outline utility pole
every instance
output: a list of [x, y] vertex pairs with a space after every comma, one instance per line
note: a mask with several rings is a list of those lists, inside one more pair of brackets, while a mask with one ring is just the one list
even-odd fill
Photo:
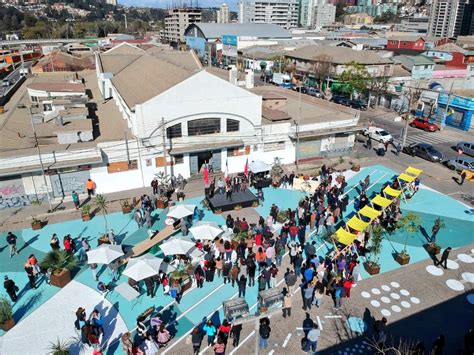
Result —
[[445, 111], [444, 116], [442, 119], [440, 127], [441, 130], [445, 128], [444, 127], [446, 123], [446, 119], [448, 115], [449, 107], [450, 102], [453, 88], [454, 82], [454, 78], [451, 84], [450, 90], [448, 94]]
[[166, 136], [165, 121], [163, 116], [162, 118], [162, 140], [163, 148], [162, 146], [163, 151], [164, 165], [164, 173], [166, 177], [167, 175], [167, 164], [166, 145]]
[[[30, 106], [29, 111], [30, 119], [32, 127], [35, 143], [37, 150], [38, 155], [41, 168], [44, 182], [46, 188], [46, 192], [48, 201], [49, 209], [51, 211], [53, 210], [47, 182], [46, 178], [45, 171], [41, 155], [41, 153], [39, 145], [35, 128], [32, 116], [31, 108]], [[34, 177], [31, 178], [34, 180]]]
[[126, 14], [122, 15], [124, 16], [125, 24], [125, 29], [128, 29], [127, 15]]

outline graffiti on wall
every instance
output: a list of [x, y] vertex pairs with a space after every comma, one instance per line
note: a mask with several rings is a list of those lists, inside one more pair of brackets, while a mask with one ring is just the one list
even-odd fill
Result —
[[40, 201], [44, 200], [44, 199], [46, 195], [38, 195], [38, 198], [35, 194], [31, 195], [22, 194], [24, 195], [20, 195], [9, 197], [4, 197], [0, 194], [0, 210], [8, 208], [16, 208], [26, 206], [37, 200], [37, 197]]
[[50, 178], [54, 197], [62, 197], [71, 194], [74, 190], [80, 194], [85, 192], [85, 183], [90, 176], [89, 171], [76, 171], [78, 172], [67, 173], [63, 173], [59, 175], [51, 175]]

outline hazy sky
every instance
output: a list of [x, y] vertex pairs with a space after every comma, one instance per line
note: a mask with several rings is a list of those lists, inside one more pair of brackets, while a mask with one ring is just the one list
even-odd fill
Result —
[[186, 4], [189, 6], [192, 3], [193, 6], [199, 5], [201, 7], [218, 7], [224, 2], [228, 4], [232, 11], [236, 11], [237, 7], [236, 5], [239, 0], [226, 0], [224, 1], [214, 0], [155, 0], [118, 0], [118, 4], [133, 6], [149, 7], [166, 8], [171, 7], [175, 7]]

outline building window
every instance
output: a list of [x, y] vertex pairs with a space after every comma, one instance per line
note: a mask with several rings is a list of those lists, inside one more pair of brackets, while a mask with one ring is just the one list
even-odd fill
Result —
[[425, 69], [429, 69], [429, 65], [425, 65], [424, 68]]
[[38, 102], [38, 97], [34, 96], [31, 96], [31, 101], [34, 102]]
[[166, 129], [167, 137], [168, 139], [182, 137], [182, 131], [181, 124], [176, 124]]
[[278, 141], [280, 142], [265, 143], [263, 148], [264, 152], [274, 151], [283, 150], [285, 149], [285, 141]]
[[227, 119], [227, 132], [238, 132], [240, 127], [239, 128], [239, 123], [241, 123], [237, 120], [231, 119]]
[[52, 111], [52, 104], [48, 103], [49, 104], [43, 104], [43, 111]]
[[206, 118], [200, 119], [192, 120], [188, 122], [188, 136], [196, 136], [200, 135], [220, 133], [221, 130], [220, 125], [220, 118]]
[[132, 160], [130, 161], [115, 162], [109, 163], [107, 166], [108, 174], [115, 173], [138, 169], [138, 164], [137, 160]]
[[184, 162], [184, 155], [182, 154], [178, 155], [174, 155], [174, 164], [183, 164]]

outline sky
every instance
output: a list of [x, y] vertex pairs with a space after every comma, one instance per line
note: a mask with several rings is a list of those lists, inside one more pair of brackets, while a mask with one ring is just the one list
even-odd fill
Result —
[[176, 0], [118, 0], [119, 4], [128, 6], [151, 7], [162, 8], [175, 7], [186, 4], [190, 6], [191, 2], [194, 7], [197, 3], [201, 7], [218, 7], [224, 2], [229, 5], [230, 9], [234, 11], [237, 9], [237, 5], [238, 0]]

